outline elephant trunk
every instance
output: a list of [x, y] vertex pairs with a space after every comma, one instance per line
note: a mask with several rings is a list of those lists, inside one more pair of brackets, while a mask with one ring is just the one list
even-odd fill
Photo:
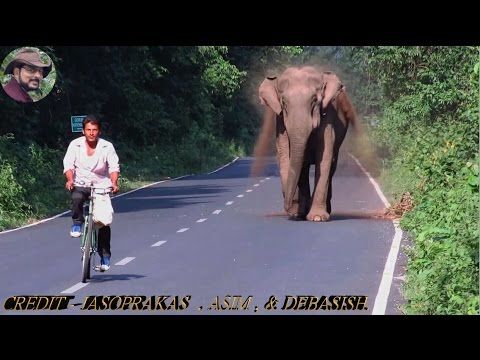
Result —
[[284, 206], [286, 211], [291, 215], [296, 215], [292, 209], [293, 202], [298, 186], [300, 176], [304, 160], [304, 156], [309, 135], [310, 131], [307, 130], [308, 133], [297, 136], [293, 136], [289, 135], [290, 143], [290, 163], [288, 176], [285, 193], [285, 201]]

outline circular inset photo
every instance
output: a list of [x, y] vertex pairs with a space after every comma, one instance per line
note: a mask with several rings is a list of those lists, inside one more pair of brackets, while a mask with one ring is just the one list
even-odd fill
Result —
[[56, 78], [56, 71], [53, 63], [51, 59], [46, 53], [35, 47], [22, 47], [13, 51], [6, 56], [0, 68], [0, 79], [3, 89], [9, 97], [18, 102], [26, 103], [39, 101], [49, 94], [55, 84]]

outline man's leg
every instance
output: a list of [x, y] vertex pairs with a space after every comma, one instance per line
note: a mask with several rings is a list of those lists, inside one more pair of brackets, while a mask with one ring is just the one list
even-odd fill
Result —
[[76, 237], [80, 236], [81, 232], [81, 227], [84, 222], [83, 207], [84, 202], [85, 202], [89, 195], [88, 189], [80, 187], [75, 187], [71, 194], [72, 204], [72, 216], [73, 224], [71, 232], [71, 236]]
[[102, 269], [107, 271], [110, 266], [110, 259], [111, 255], [110, 248], [111, 234], [111, 230], [110, 226], [104, 226], [98, 230], [98, 252], [101, 258], [101, 265], [107, 265]]

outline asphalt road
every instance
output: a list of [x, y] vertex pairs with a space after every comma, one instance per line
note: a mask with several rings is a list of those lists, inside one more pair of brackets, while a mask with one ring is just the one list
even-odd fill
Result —
[[[23, 314], [93, 314], [180, 315], [184, 314], [213, 315], [252, 315], [256, 314], [295, 315], [371, 314], [376, 299], [395, 231], [391, 221], [367, 217], [368, 212], [385, 207], [368, 179], [351, 157], [343, 156], [333, 182], [333, 212], [331, 222], [317, 223], [291, 220], [280, 214], [283, 202], [275, 158], [271, 159], [262, 177], [248, 177], [253, 158], [242, 158], [214, 173], [187, 177], [154, 185], [113, 199], [114, 221], [112, 228], [112, 268], [106, 273], [91, 272], [93, 276], [88, 284], [81, 284], [81, 257], [78, 239], [69, 238], [71, 220], [68, 214], [34, 226], [0, 234], [0, 314], [18, 315]], [[7, 298], [25, 295], [74, 296], [64, 310], [6, 310]], [[386, 314], [400, 314], [398, 307], [402, 302], [400, 288], [403, 265], [401, 255], [395, 267], [394, 282], [389, 287]]]

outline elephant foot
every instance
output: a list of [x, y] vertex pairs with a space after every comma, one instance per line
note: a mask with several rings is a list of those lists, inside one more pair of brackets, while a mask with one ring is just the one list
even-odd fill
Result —
[[307, 220], [306, 219], [306, 215], [304, 214], [289, 214], [289, 216], [290, 220], [299, 221]]
[[311, 210], [307, 216], [306, 219], [310, 221], [319, 222], [324, 222], [329, 221], [330, 217], [330, 214], [326, 211], [321, 209], [319, 210], [313, 211]]
[[302, 212], [299, 208], [299, 204], [295, 202], [294, 202], [291, 207], [287, 210], [287, 212], [291, 220], [301, 221], [306, 219], [306, 212]]

